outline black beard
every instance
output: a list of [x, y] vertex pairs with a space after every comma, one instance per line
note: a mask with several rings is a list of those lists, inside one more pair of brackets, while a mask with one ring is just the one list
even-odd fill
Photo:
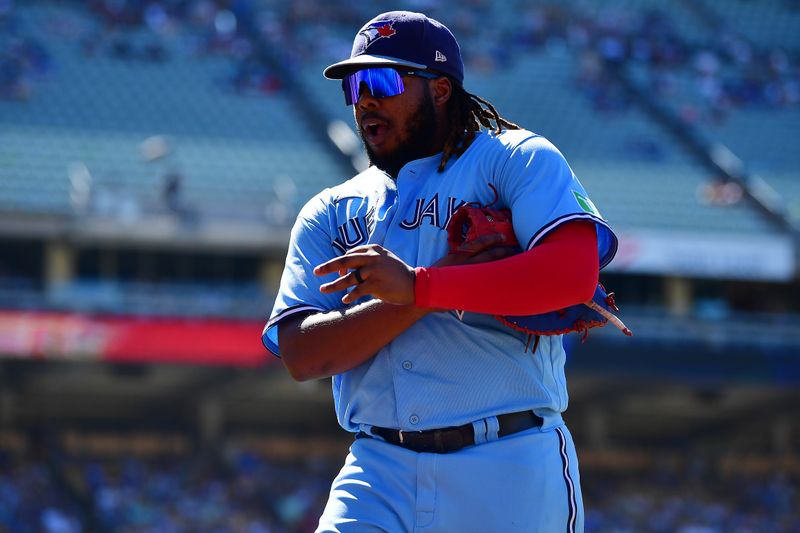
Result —
[[364, 140], [362, 131], [357, 123], [356, 127], [371, 164], [382, 170], [394, 178], [398, 175], [400, 169], [408, 162], [432, 155], [431, 151], [434, 146], [437, 133], [437, 123], [433, 101], [430, 93], [426, 91], [417, 109], [411, 116], [406, 126], [408, 140], [397, 148], [395, 152], [382, 156], [376, 155]]

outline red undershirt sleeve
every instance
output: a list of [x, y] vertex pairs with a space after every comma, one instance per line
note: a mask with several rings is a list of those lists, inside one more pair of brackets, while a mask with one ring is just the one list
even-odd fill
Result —
[[416, 267], [415, 305], [422, 307], [460, 310], [478, 313], [521, 316], [549, 312], [587, 301], [592, 298], [598, 281], [599, 269], [597, 242], [594, 224], [586, 222], [571, 222], [559, 227], [531, 250], [501, 260], [475, 264], [441, 267]]

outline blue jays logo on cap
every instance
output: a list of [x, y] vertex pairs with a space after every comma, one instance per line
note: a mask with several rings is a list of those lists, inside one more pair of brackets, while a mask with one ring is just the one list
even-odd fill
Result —
[[381, 21], [370, 24], [369, 26], [361, 30], [359, 33], [365, 36], [366, 40], [366, 47], [368, 47], [375, 41], [382, 38], [387, 38], [391, 37], [397, 33], [393, 26], [395, 22], [393, 19], [388, 21]]

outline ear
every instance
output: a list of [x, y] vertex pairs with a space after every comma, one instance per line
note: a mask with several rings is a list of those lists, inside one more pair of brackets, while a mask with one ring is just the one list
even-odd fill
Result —
[[436, 106], [443, 106], [448, 102], [452, 94], [452, 82], [445, 76], [443, 76], [430, 81], [433, 101]]

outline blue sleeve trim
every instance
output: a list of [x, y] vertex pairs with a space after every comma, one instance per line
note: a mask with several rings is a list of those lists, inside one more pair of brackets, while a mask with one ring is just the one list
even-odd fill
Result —
[[613, 259], [617, 252], [618, 246], [618, 239], [606, 221], [599, 217], [585, 213], [572, 213], [564, 215], [553, 220], [546, 225], [539, 229], [529, 241], [526, 249], [530, 250], [552, 231], [564, 223], [575, 220], [592, 220], [598, 227], [598, 239], [598, 251], [600, 255], [599, 260], [601, 269], [608, 265]]
[[273, 356], [280, 357], [278, 341], [278, 331], [277, 326], [280, 321], [290, 316], [300, 313], [308, 313], [325, 311], [318, 307], [307, 305], [297, 305], [286, 309], [269, 320], [262, 331], [261, 341], [264, 346]]

